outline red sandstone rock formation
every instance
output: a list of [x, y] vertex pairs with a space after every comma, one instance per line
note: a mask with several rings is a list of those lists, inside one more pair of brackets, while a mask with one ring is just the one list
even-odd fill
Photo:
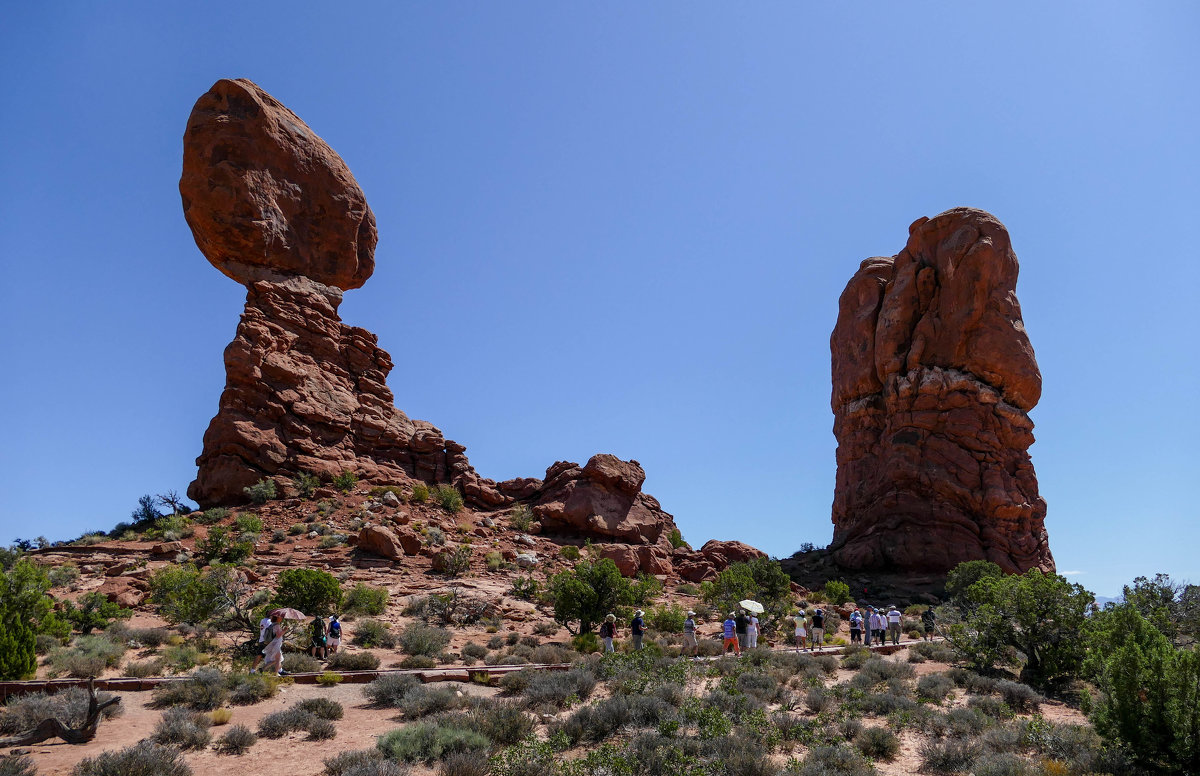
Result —
[[833, 509], [835, 560], [845, 568], [942, 572], [966, 560], [989, 559], [1009, 571], [1055, 568], [1044, 526], [1045, 506], [1027, 450], [1034, 440], [1028, 413], [1040, 398], [1041, 378], [1014, 293], [1019, 267], [1003, 224], [983, 211], [960, 208], [912, 224], [907, 246], [895, 257], [866, 259], [841, 296], [838, 320], [831, 338], [834, 413], [838, 468]]

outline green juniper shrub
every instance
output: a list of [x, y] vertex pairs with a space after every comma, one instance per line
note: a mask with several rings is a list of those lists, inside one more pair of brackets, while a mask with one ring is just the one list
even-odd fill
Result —
[[678, 549], [687, 545], [682, 536], [680, 529], [676, 527], [669, 531], [668, 540], [673, 549]]
[[184, 750], [205, 748], [211, 739], [210, 727], [212, 722], [209, 716], [189, 709], [176, 707], [167, 709], [155, 727], [150, 737], [155, 743], [170, 746], [176, 746]]
[[69, 601], [63, 601], [63, 617], [81, 633], [86, 635], [97, 629], [105, 629], [114, 619], [127, 619], [132, 615], [133, 611], [108, 600], [104, 594], [97, 592], [90, 592], [80, 597], [76, 606]]
[[359, 652], [347, 652], [339, 650], [328, 659], [326, 666], [329, 670], [352, 671], [366, 671], [378, 669], [380, 663], [379, 657], [370, 651]]
[[413, 675], [387, 674], [366, 685], [363, 690], [364, 694], [373, 706], [392, 708], [398, 708], [404, 697], [417, 688], [422, 686], [422, 682]]
[[541, 588], [540, 583], [532, 577], [517, 575], [512, 580], [510, 594], [515, 597], [521, 599], [531, 601], [535, 600], [539, 595]]
[[358, 583], [344, 595], [342, 607], [345, 614], [353, 616], [378, 616], [384, 614], [390, 594], [386, 588], [370, 586], [364, 583]]
[[207, 536], [201, 539], [197, 539], [195, 544], [196, 552], [202, 560], [204, 565], [210, 565], [217, 562], [236, 564], [253, 554], [253, 542], [235, 539], [227, 526], [215, 525], [209, 528]]
[[72, 776], [191, 776], [192, 772], [183, 759], [180, 750], [173, 746], [161, 745], [150, 739], [146, 739], [123, 750], [104, 752], [93, 758], [86, 758], [79, 762], [71, 771]]
[[333, 575], [321, 570], [302, 568], [289, 568], [281, 573], [277, 582], [277, 591], [273, 604], [277, 607], [289, 607], [297, 609], [311, 616], [316, 615], [326, 616], [337, 610], [341, 603], [343, 594], [339, 582]]
[[824, 586], [824, 595], [832, 604], [839, 605], [851, 600], [850, 592], [848, 584], [843, 581], [837, 580], [828, 580]]
[[245, 494], [254, 504], [264, 504], [268, 501], [276, 498], [278, 494], [276, 483], [273, 479], [265, 478], [259, 480], [256, 484], [242, 488]]
[[353, 643], [359, 646], [368, 648], [375, 647], [391, 649], [395, 647], [397, 642], [395, 635], [385, 623], [371, 619], [365, 619], [355, 623], [354, 631], [354, 639]]
[[480, 732], [472, 729], [441, 724], [435, 721], [422, 721], [412, 723], [384, 734], [378, 739], [377, 746], [387, 756], [394, 760], [407, 762], [420, 761], [428, 763], [441, 759], [456, 752], [487, 751], [491, 742]]
[[313, 473], [306, 471], [300, 471], [290, 479], [296, 489], [298, 497], [305, 499], [309, 499], [314, 495], [315, 491], [320, 485], [320, 479]]

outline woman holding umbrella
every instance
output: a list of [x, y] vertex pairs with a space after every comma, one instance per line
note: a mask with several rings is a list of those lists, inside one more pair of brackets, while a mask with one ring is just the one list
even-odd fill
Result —
[[265, 631], [265, 639], [267, 643], [264, 649], [265, 664], [268, 669], [272, 668], [278, 676], [286, 676], [287, 672], [282, 670], [282, 655], [283, 641], [287, 631], [285, 622], [289, 619], [300, 620], [306, 619], [305, 615], [297, 610], [289, 608], [281, 608], [269, 612], [268, 616], [271, 620], [271, 624]]

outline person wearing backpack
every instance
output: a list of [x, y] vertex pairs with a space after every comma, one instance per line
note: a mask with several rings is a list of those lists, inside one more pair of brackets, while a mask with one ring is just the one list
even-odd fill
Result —
[[691, 650], [691, 656], [694, 657], [698, 656], [698, 645], [696, 631], [696, 624], [694, 619], [695, 611], [688, 610], [686, 619], [683, 624], [683, 645], [681, 651], [681, 655], [687, 655], [689, 650]]
[[604, 645], [604, 653], [611, 653], [615, 652], [613, 641], [616, 635], [616, 626], [615, 624], [616, 618], [614, 614], [608, 614], [600, 627], [599, 632], [600, 637]]
[[327, 654], [331, 655], [336, 653], [340, 646], [342, 630], [341, 625], [336, 614], [331, 615], [327, 634]]
[[824, 636], [824, 622], [825, 614], [822, 608], [817, 608], [812, 615], [812, 644], [814, 650], [818, 649], [823, 646]]
[[277, 615], [271, 618], [271, 625], [265, 630], [265, 636], [268, 640], [264, 652], [265, 668], [272, 670], [279, 676], [286, 676], [287, 672], [282, 669], [282, 650], [284, 637], [286, 633], [286, 628], [281, 616]]
[[311, 625], [311, 645], [310, 652], [314, 658], [324, 659], [326, 654], [327, 633], [324, 618], [319, 615], [315, 615]]
[[862, 634], [862, 616], [857, 608], [851, 614], [849, 620], [850, 627], [851, 643], [860, 643]]
[[257, 646], [257, 651], [250, 671], [251, 675], [257, 673], [259, 668], [260, 663], [264, 660], [266, 647], [269, 640], [267, 638], [267, 630], [272, 623], [271, 618], [265, 617], [259, 621], [259, 636]]

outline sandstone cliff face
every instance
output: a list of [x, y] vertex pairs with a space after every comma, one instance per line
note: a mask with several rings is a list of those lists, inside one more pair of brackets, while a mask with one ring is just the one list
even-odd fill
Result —
[[[297, 116], [249, 80], [221, 80], [195, 104], [184, 138], [184, 162], [180, 188], [186, 219], [203, 254], [223, 273], [248, 287], [246, 305], [234, 339], [224, 352], [227, 380], [218, 411], [206, 431], [197, 476], [187, 494], [203, 507], [245, 503], [244, 488], [270, 476], [286, 491], [291, 478], [304, 471], [327, 478], [347, 470], [372, 483], [400, 484], [409, 480], [456, 485], [469, 505], [496, 510], [520, 502], [531, 505], [545, 532], [624, 543], [632, 550], [621, 554], [627, 570], [660, 573], [670, 566], [672, 517], [641, 489], [646, 474], [637, 462], [599, 454], [583, 465], [560, 461], [549, 468], [544, 479], [526, 478], [497, 483], [477, 475], [466, 456], [464, 446], [448, 439], [431, 423], [411, 419], [397, 407], [385, 381], [394, 363], [371, 332], [344, 324], [337, 313], [344, 291], [361, 286], [373, 272], [377, 228], [364, 196], [342, 159]], [[405, 536], [367, 535], [377, 554], [412, 553]]]
[[989, 559], [1009, 571], [1054, 568], [1044, 524], [1046, 509], [1027, 450], [1034, 440], [1028, 413], [1040, 398], [1041, 378], [1015, 293], [1018, 266], [1005, 226], [984, 211], [960, 208], [912, 224], [907, 246], [896, 257], [865, 260], [840, 297], [838, 321], [831, 338], [834, 413], [838, 468], [833, 508], [834, 538], [831, 546], [836, 562], [847, 568], [945, 571], [965, 560]]

